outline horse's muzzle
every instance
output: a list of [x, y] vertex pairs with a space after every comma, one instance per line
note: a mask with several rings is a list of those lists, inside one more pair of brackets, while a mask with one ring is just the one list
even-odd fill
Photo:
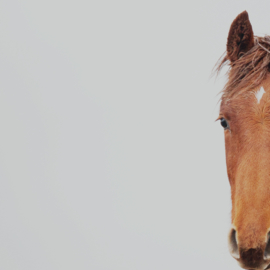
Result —
[[236, 229], [232, 229], [229, 234], [229, 249], [232, 256], [233, 257], [237, 260], [240, 266], [245, 269], [251, 270], [255, 269], [258, 270], [262, 270], [267, 268], [267, 267], [270, 263], [270, 239], [269, 234], [268, 232], [267, 242], [260, 247], [254, 248], [242, 248], [238, 246], [237, 235]]

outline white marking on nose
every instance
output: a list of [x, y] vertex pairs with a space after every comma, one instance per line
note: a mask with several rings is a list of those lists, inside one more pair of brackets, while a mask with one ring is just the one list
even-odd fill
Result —
[[257, 97], [257, 102], [260, 103], [262, 97], [265, 92], [264, 88], [262, 87], [261, 86], [260, 90], [259, 90], [255, 93], [256, 99]]

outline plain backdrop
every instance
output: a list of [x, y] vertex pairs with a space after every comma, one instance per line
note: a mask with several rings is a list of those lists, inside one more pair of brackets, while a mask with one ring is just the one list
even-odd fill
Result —
[[220, 92], [226, 80], [225, 71], [216, 79], [211, 77], [212, 68], [225, 50], [227, 36], [231, 22], [240, 12], [247, 10], [256, 35], [270, 34], [269, 1], [225, 0], [184, 1], [158, 0], [102, 0], [98, 1], [74, 0], [8, 1], [0, 0], [0, 269], [37, 270], [87, 269], [94, 270], [205, 270], [241, 269], [230, 255], [227, 246], [227, 236], [230, 226], [230, 189], [226, 172], [223, 130], [215, 120], [218, 116]]

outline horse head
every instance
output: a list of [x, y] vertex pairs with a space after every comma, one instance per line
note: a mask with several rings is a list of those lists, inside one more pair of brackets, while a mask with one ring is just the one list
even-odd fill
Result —
[[231, 221], [232, 225], [229, 235], [229, 249], [231, 254], [244, 269], [265, 269], [270, 263], [270, 73], [270, 36], [260, 37], [254, 36], [248, 13], [244, 11], [236, 17], [230, 28], [227, 41], [227, 54], [221, 61], [217, 69], [219, 71], [227, 62], [229, 65], [228, 80], [222, 92], [219, 117], [220, 123], [224, 129], [227, 171], [231, 188], [232, 210]]

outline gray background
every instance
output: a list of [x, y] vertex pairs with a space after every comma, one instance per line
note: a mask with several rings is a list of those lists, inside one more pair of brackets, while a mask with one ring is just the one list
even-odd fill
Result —
[[198, 269], [240, 269], [230, 256], [227, 247], [227, 234], [230, 227], [230, 189], [226, 174], [223, 131], [217, 122], [219, 93], [226, 78], [222, 75], [216, 80], [210, 78], [212, 68], [224, 51], [229, 27], [236, 15], [246, 9], [249, 13], [255, 34], [270, 34], [269, 1], [202, 0], [192, 1], [108, 1], [57, 0], [35, 1], [2, 1], [0, 3], [0, 229], [0, 269], [40, 270], [45, 269], [137, 270]]

